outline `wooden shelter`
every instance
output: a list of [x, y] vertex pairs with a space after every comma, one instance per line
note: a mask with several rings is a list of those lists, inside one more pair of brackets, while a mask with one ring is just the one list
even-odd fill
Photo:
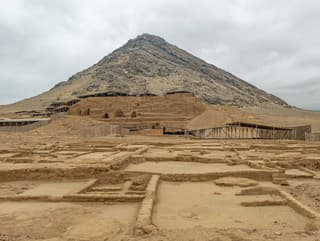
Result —
[[231, 122], [233, 123], [228, 123], [221, 127], [207, 128], [203, 129], [191, 130], [188, 131], [188, 134], [202, 139], [210, 138], [217, 139], [299, 139], [304, 140], [306, 133], [311, 133], [311, 126], [287, 127], [279, 127], [257, 124], [253, 123], [239, 122]]

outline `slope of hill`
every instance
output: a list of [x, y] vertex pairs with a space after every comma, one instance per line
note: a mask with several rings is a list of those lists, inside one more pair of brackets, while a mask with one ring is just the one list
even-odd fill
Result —
[[112, 91], [135, 95], [150, 93], [160, 95], [173, 91], [187, 91], [192, 92], [203, 101], [212, 104], [225, 104], [237, 106], [255, 106], [264, 103], [269, 103], [283, 106], [287, 106], [287, 103], [277, 97], [263, 91], [231, 74], [208, 63], [167, 42], [162, 38], [148, 34], [143, 34], [132, 40], [130, 40], [123, 46], [110, 54], [91, 67], [72, 76], [69, 80], [60, 83], [50, 90], [40, 95], [2, 108], [2, 110], [13, 110], [17, 111], [26, 110], [38, 110], [43, 109], [49, 105], [52, 101], [73, 99], [80, 95]]
[[277, 105], [270, 105], [266, 106], [262, 106], [262, 108], [254, 107], [246, 107], [241, 109], [247, 113], [253, 113], [256, 118], [261, 119], [266, 123], [271, 125], [280, 126], [289, 126], [312, 125], [312, 132], [316, 132], [320, 133], [320, 112], [314, 111], [305, 110], [297, 108], [282, 108]]

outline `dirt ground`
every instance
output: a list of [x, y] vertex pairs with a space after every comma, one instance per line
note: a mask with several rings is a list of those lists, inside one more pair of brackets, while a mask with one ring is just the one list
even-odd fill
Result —
[[181, 137], [163, 137], [139, 136], [83, 138], [71, 135], [67, 139], [40, 129], [27, 133], [0, 134], [0, 241], [101, 241], [110, 240], [134, 241], [143, 240], [147, 241], [236, 240], [278, 240], [309, 241], [320, 240], [319, 190], [320, 164], [320, 143], [296, 141], [231, 140], [194, 140]]

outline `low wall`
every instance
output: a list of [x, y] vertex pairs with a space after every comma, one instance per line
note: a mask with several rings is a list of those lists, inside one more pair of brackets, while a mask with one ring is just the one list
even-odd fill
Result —
[[49, 124], [50, 120], [46, 120], [44, 121], [40, 121], [29, 125], [19, 126], [0, 126], [0, 131], [7, 132], [26, 132]]
[[[311, 209], [296, 199], [289, 193], [285, 191], [279, 189], [275, 187], [263, 187], [259, 186], [261, 187], [255, 187], [241, 190], [240, 193], [239, 193], [235, 195], [278, 195], [285, 200], [285, 204], [288, 205], [289, 206], [297, 212], [306, 217], [316, 219], [320, 219], [320, 214]], [[277, 204], [284, 204], [284, 203], [281, 202]]]
[[146, 194], [144, 199], [141, 204], [141, 205], [137, 218], [135, 226], [135, 234], [138, 235], [151, 232], [157, 228], [153, 225], [152, 218], [153, 210], [156, 198], [158, 186], [160, 178], [160, 176], [158, 175], [153, 175], [149, 182], [149, 183], [146, 189]]
[[[192, 182], [196, 182], [211, 181], [219, 178], [226, 177], [235, 177], [248, 178], [259, 181], [272, 181], [273, 179], [273, 175], [279, 173], [279, 171], [275, 170], [242, 170], [244, 171], [238, 170], [240, 171], [220, 172], [197, 173], [186, 174], [180, 173], [182, 174], [167, 174], [152, 172], [146, 174], [159, 175], [163, 181], [176, 182], [183, 182], [187, 181]], [[146, 173], [142, 171], [143, 172], [135, 171], [126, 171], [126, 174], [130, 174], [141, 175]]]

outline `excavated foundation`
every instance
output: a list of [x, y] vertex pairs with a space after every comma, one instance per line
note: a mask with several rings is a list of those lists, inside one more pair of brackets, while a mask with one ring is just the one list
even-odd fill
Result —
[[[254, 229], [263, 232], [295, 233], [299, 232], [303, 233], [307, 227], [315, 229], [320, 218], [319, 211], [315, 206], [310, 206], [311, 197], [297, 195], [294, 188], [306, 184], [309, 188], [318, 183], [320, 173], [316, 163], [320, 163], [320, 152], [314, 144], [277, 142], [242, 143], [238, 142], [212, 142], [190, 141], [179, 143], [149, 143], [145, 141], [141, 143], [116, 143], [98, 140], [90, 142], [48, 146], [38, 149], [33, 146], [0, 149], [0, 219], [4, 232], [9, 234], [22, 233], [41, 222], [45, 222], [49, 212], [52, 217], [49, 222], [56, 231], [48, 234], [41, 227], [38, 232], [47, 239], [58, 236], [65, 240], [84, 236], [84, 240], [102, 240], [106, 237], [112, 240], [122, 235], [129, 237], [147, 235], [155, 235], [164, 230], [191, 229], [199, 227], [207, 229], [240, 229], [245, 230]], [[60, 222], [64, 231], [58, 232], [59, 227], [55, 226], [55, 222]], [[18, 228], [14, 231], [12, 223], [17, 219]], [[31, 229], [32, 237], [36, 237], [36, 232]], [[91, 232], [87, 231], [89, 226], [95, 229]]]

